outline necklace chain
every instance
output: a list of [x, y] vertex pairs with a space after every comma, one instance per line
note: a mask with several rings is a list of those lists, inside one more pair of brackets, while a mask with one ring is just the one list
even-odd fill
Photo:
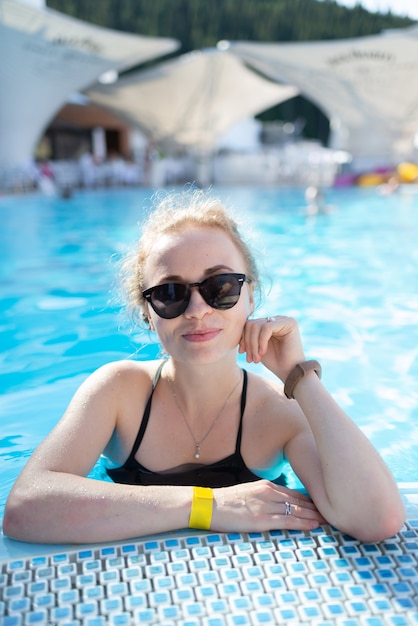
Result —
[[199, 460], [200, 456], [200, 447], [203, 442], [209, 435], [226, 406], [229, 400], [240, 382], [241, 377], [237, 382], [227, 396], [220, 410], [215, 417], [209, 428], [203, 437], [199, 440], [196, 439], [184, 413], [178, 401], [177, 396], [174, 390], [173, 385], [172, 379], [168, 377], [167, 381], [168, 380], [172, 395], [179, 411], [195, 444], [195, 452], [194, 457]]

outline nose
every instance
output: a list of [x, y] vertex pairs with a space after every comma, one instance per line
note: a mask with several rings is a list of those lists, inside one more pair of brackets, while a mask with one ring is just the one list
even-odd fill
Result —
[[184, 315], [189, 318], [201, 318], [208, 313], [212, 311], [212, 307], [208, 305], [200, 293], [196, 285], [191, 288], [191, 293], [190, 300]]

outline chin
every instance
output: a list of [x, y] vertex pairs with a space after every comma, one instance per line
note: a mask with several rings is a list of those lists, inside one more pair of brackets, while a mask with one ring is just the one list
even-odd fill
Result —
[[188, 365], [192, 364], [197, 366], [202, 365], [213, 365], [219, 363], [225, 359], [236, 359], [237, 351], [237, 347], [235, 346], [228, 351], [224, 349], [220, 351], [213, 348], [205, 347], [200, 344], [192, 347], [195, 349], [182, 351], [182, 353], [171, 353], [172, 358], [177, 361], [182, 362]]

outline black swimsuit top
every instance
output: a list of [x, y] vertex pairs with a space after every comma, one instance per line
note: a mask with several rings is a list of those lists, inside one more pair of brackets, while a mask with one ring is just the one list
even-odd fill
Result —
[[[160, 367], [156, 375], [152, 391], [147, 403], [139, 431], [130, 454], [126, 461], [121, 467], [113, 468], [106, 468], [107, 475], [115, 482], [136, 485], [174, 485], [210, 487], [214, 488], [231, 486], [237, 484], [259, 480], [261, 479], [247, 467], [242, 457], [240, 449], [241, 445], [243, 417], [246, 403], [247, 381], [247, 372], [243, 369], [243, 384], [241, 398], [240, 420], [234, 453], [223, 459], [208, 465], [197, 465], [191, 469], [174, 473], [167, 472], [163, 473], [154, 472], [146, 468], [135, 459], [135, 455], [138, 450], [144, 436], [150, 415], [153, 395], [160, 371]], [[285, 476], [274, 481], [285, 485]]]

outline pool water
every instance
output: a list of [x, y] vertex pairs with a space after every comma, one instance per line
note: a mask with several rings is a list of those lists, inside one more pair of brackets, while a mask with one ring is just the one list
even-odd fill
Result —
[[[376, 189], [329, 189], [326, 199], [333, 212], [307, 217], [303, 190], [224, 188], [214, 190], [233, 207], [245, 223], [261, 256], [266, 293], [257, 313], [261, 315], [285, 314], [298, 317], [308, 357], [322, 361], [323, 379], [330, 391], [377, 447], [400, 483], [418, 480], [418, 195], [411, 186], [389, 196], [381, 196]], [[117, 296], [117, 260], [136, 241], [145, 210], [150, 206], [151, 189], [76, 193], [68, 200], [38, 196], [0, 198], [1, 230], [0, 305], [0, 518], [11, 486], [30, 454], [61, 416], [74, 391], [90, 372], [107, 361], [125, 358], [145, 359], [158, 357], [159, 348], [152, 333], [128, 324]]]

